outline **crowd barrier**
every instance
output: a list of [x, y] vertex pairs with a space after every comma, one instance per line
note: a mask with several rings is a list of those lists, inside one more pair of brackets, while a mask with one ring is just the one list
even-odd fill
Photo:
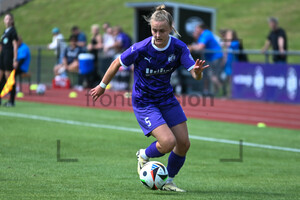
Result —
[[244, 99], [266, 101], [272, 102], [295, 103], [300, 104], [300, 65], [284, 64], [251, 63], [240, 63], [238, 62], [233, 64], [232, 83], [232, 98], [239, 99]]
[[[292, 103], [300, 103], [299, 97], [300, 93], [300, 87], [299, 83], [300, 71], [299, 72], [300, 65], [287, 64], [270, 64], [270, 59], [272, 55], [280, 54], [280, 52], [274, 51], [268, 51], [263, 53], [259, 50], [245, 50], [241, 51], [227, 51], [229, 53], [237, 54], [242, 53], [250, 55], [264, 56], [265, 63], [235, 63], [233, 67], [232, 86], [232, 98], [265, 101]], [[33, 82], [47, 84], [52, 82], [53, 78], [53, 67], [57, 61], [57, 59], [52, 50], [48, 50], [46, 46], [30, 46], [32, 57], [30, 68]], [[189, 73], [184, 70], [176, 72], [181, 74], [182, 81], [178, 84], [181, 84], [180, 91], [186, 94], [197, 94], [201, 93], [203, 89], [203, 85], [202, 81], [199, 82], [192, 79]], [[102, 77], [113, 59], [111, 58], [102, 57], [100, 53], [98, 67], [98, 72]], [[290, 57], [293, 56], [298, 64], [300, 61], [300, 51], [289, 51], [284, 53]], [[201, 57], [201, 54], [208, 52], [215, 52], [217, 51], [206, 50], [198, 53], [201, 53], [196, 57]], [[172, 83], [175, 81], [172, 78]], [[177, 87], [174, 88], [177, 92]], [[227, 52], [223, 50], [220, 52]]]

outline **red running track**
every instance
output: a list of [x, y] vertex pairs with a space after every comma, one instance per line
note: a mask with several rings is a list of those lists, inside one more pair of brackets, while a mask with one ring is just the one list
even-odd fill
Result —
[[[211, 99], [207, 97], [204, 105], [204, 99], [199, 97], [193, 97], [181, 97], [179, 100], [187, 116], [187, 117], [201, 119], [250, 124], [256, 125], [259, 122], [263, 122], [268, 126], [295, 129], [300, 129], [300, 105], [294, 105], [274, 103], [256, 102], [251, 101], [233, 100]], [[85, 107], [92, 107], [100, 109], [118, 110], [125, 111], [132, 111], [131, 104], [131, 98], [124, 98], [124, 92], [117, 92], [107, 91], [101, 99], [93, 103], [92, 98], [87, 95], [87, 90], [81, 91], [82, 92], [75, 91], [78, 95], [77, 98], [69, 98], [69, 93], [75, 90], [61, 89], [48, 89], [44, 95], [39, 95], [35, 94], [29, 95], [27, 92], [23, 98], [18, 98], [18, 100], [52, 104], [67, 105]], [[23, 90], [28, 91], [28, 87]]]

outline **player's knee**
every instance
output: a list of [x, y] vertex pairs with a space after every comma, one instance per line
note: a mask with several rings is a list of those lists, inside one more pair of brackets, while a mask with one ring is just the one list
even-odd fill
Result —
[[172, 137], [166, 137], [162, 140], [160, 142], [161, 149], [160, 149], [161, 151], [159, 152], [164, 153], [168, 153], [172, 151], [176, 144], [176, 140], [174, 136]]
[[191, 144], [189, 140], [187, 140], [184, 144], [184, 148], [186, 152], [189, 150]]
[[189, 150], [190, 146], [190, 141], [188, 140], [184, 141], [181, 141], [181, 142], [177, 144], [176, 148], [178, 148], [178, 150], [184, 154]]

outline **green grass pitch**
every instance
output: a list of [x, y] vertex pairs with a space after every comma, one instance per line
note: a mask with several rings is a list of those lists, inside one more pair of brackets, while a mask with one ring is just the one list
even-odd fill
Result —
[[[133, 113], [66, 106], [58, 106], [33, 103], [17, 102], [17, 108], [0, 108], [0, 199], [127, 199], [252, 199], [300, 199], [300, 153], [244, 146], [243, 162], [219, 162], [223, 158], [239, 158], [239, 145], [216, 143], [191, 139], [191, 147], [185, 164], [175, 181], [177, 185], [188, 191], [187, 193], [178, 193], [148, 190], [139, 181], [136, 171], [136, 151], [149, 145], [154, 139], [144, 137], [142, 133], [137, 133], [121, 130], [75, 125], [57, 122], [1, 115], [1, 113], [13, 113], [49, 117], [45, 119], [58, 119], [116, 126], [120, 127], [139, 128]], [[263, 144], [295, 148], [299, 148], [300, 135], [299, 131], [275, 128], [258, 128], [254, 126], [201, 120], [189, 119], [188, 123], [189, 131], [191, 135], [225, 139]], [[79, 162], [57, 162], [57, 140], [61, 140], [61, 159], [76, 158]], [[167, 165], [167, 156], [157, 159]]]

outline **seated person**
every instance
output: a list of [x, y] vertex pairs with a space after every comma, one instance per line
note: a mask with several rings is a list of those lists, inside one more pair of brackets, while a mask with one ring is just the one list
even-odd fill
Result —
[[30, 50], [28, 46], [24, 43], [20, 35], [18, 38], [18, 49], [17, 60], [18, 66], [16, 70], [16, 75], [28, 72], [31, 58]]
[[69, 72], [78, 72], [79, 66], [78, 57], [81, 52], [81, 48], [76, 45], [77, 41], [77, 36], [73, 35], [71, 35], [69, 39], [69, 46], [65, 49], [64, 56], [62, 64], [59, 64], [54, 67], [54, 74], [57, 75], [61, 75], [65, 73], [66, 71]]

